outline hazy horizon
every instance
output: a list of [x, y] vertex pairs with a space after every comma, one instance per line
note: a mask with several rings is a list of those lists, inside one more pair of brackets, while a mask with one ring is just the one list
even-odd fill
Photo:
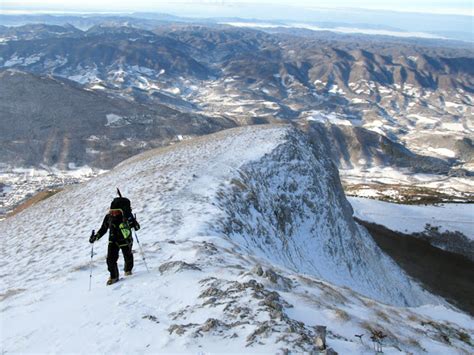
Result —
[[193, 1], [185, 0], [159, 2], [144, 0], [114, 2], [110, 0], [94, 1], [88, 0], [80, 1], [74, 0], [64, 3], [58, 0], [31, 0], [27, 1], [3, 1], [0, 13], [4, 15], [39, 14], [69, 15], [78, 14], [103, 14], [130, 15], [147, 17], [143, 13], [149, 14], [150, 18], [157, 14], [163, 14], [194, 19], [225, 19], [232, 23], [231, 19], [246, 20], [250, 23], [256, 21], [280, 22], [284, 24], [306, 24], [302, 27], [320, 30], [331, 30], [337, 32], [351, 32], [371, 34], [382, 34], [407, 36], [413, 34], [417, 37], [448, 39], [455, 39], [474, 42], [474, 20], [471, 1], [461, 0], [452, 2], [419, 0], [415, 1], [402, 0], [396, 1], [390, 0], [380, 5], [377, 1], [365, 0], [356, 3], [348, 0], [320, 1], [316, 7], [313, 2], [306, 0], [278, 0], [270, 2], [266, 0], [257, 1], [239, 0], [226, 1], [204, 0]]
[[[359, 1], [355, 4], [352, 0], [318, 1], [316, 6], [313, 1], [301, 0], [290, 1], [286, 0], [269, 1], [265, 0], [254, 1], [244, 0], [203, 0], [191, 1], [187, 0], [169, 1], [161, 1], [139, 0], [131, 2], [106, 0], [96, 1], [86, 0], [82, 1], [74, 0], [66, 2], [58, 0], [30, 0], [28, 1], [3, 1], [0, 7], [0, 13], [15, 13], [26, 12], [30, 13], [59, 12], [93, 12], [127, 13], [134, 12], [163, 12], [167, 11], [176, 12], [185, 11], [189, 7], [199, 7], [207, 11], [211, 11], [210, 16], [220, 11], [224, 12], [230, 8], [238, 12], [238, 7], [259, 6], [284, 7], [323, 11], [328, 10], [332, 11], [337, 10], [370, 10], [407, 13], [465, 16], [474, 16], [472, 1], [468, 0], [446, 1], [431, 1], [421, 0], [415, 1], [403, 0], [395, 1], [391, 0], [383, 2], [368, 0]], [[282, 17], [286, 13], [281, 13]]]

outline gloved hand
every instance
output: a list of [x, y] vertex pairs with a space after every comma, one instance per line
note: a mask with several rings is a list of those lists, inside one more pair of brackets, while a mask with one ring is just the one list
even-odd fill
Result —
[[136, 231], [138, 231], [140, 229], [140, 225], [139, 225], [138, 221], [135, 220], [133, 227], [135, 230]]
[[136, 231], [138, 231], [140, 228], [140, 226], [135, 216], [128, 218], [128, 220], [129, 226], [135, 230]]
[[91, 236], [89, 240], [89, 242], [92, 244], [93, 243], [98, 239], [96, 234], [92, 235]]

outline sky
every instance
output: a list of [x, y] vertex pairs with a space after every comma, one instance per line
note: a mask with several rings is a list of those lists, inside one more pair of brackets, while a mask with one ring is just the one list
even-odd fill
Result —
[[473, 0], [373, 0], [321, 0], [317, 1], [303, 0], [181, 0], [172, 1], [132, 0], [123, 1], [115, 0], [32, 0], [22, 1], [0, 0], [0, 11], [6, 13], [11, 11], [26, 10], [32, 11], [36, 10], [69, 11], [106, 11], [110, 12], [133, 11], [165, 11], [191, 5], [215, 9], [229, 7], [235, 7], [262, 4], [309, 8], [356, 8], [385, 10], [401, 12], [409, 12], [466, 15], [474, 16], [473, 7]]

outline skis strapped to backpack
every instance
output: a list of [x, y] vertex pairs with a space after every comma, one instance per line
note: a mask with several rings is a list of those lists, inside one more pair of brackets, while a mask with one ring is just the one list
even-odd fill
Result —
[[117, 194], [120, 196], [115, 198], [114, 199], [111, 204], [109, 213], [111, 217], [111, 222], [119, 227], [124, 238], [124, 239], [128, 239], [131, 235], [131, 227], [128, 221], [133, 221], [134, 218], [132, 214], [131, 203], [129, 199], [123, 197], [118, 187], [117, 189]]

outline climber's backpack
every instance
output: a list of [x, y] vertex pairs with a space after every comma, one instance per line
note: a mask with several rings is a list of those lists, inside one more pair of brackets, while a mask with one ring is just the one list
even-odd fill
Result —
[[117, 209], [122, 210], [125, 218], [129, 218], [132, 214], [131, 203], [129, 199], [128, 198], [120, 197], [116, 197], [112, 202], [110, 208], [111, 210], [115, 210]]
[[118, 197], [113, 200], [111, 204], [109, 213], [110, 217], [110, 224], [119, 227], [121, 231], [124, 238], [127, 239], [131, 233], [131, 229], [129, 225], [128, 221], [133, 218], [132, 214], [131, 203], [129, 199], [122, 197]]

